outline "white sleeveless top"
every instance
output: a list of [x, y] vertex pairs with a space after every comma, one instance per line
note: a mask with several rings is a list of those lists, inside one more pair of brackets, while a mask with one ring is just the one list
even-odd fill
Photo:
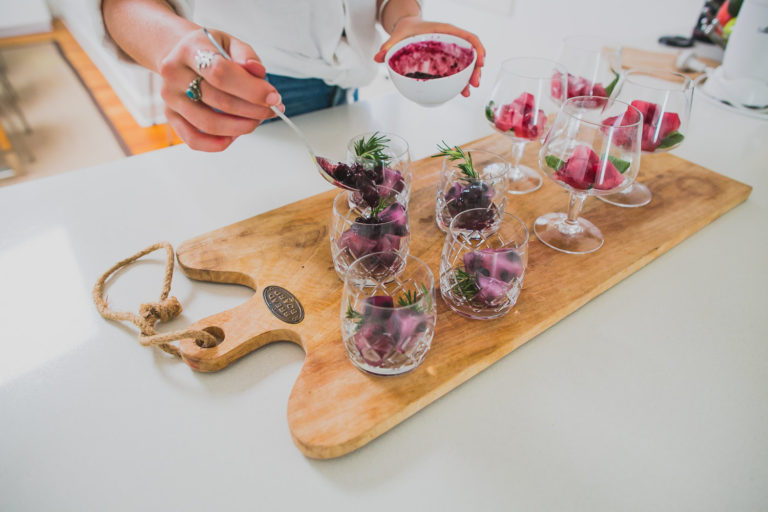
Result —
[[[170, 0], [177, 13], [204, 27], [221, 30], [238, 38], [253, 47], [266, 67], [268, 73], [298, 78], [320, 78], [330, 85], [336, 85], [346, 88], [364, 86], [374, 78], [377, 64], [372, 60], [381, 43], [376, 27], [376, 0]], [[114, 45], [105, 31], [105, 41], [110, 47]]]

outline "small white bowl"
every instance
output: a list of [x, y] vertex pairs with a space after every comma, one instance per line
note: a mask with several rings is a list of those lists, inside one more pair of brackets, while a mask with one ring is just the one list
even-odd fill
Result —
[[[473, 71], [477, 56], [475, 49], [468, 41], [452, 35], [436, 33], [430, 33], [413, 36], [400, 41], [387, 52], [385, 59], [390, 78], [400, 93], [407, 98], [423, 106], [436, 106], [449, 100], [461, 92], [468, 83]], [[472, 49], [472, 60], [465, 68], [454, 74], [438, 78], [422, 79], [408, 77], [397, 72], [390, 67], [390, 59], [402, 48], [411, 44], [426, 41], [436, 41], [446, 43], [453, 43], [464, 48]]]

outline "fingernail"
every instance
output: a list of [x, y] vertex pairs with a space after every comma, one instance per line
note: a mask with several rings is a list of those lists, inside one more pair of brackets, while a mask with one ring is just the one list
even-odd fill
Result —
[[260, 78], [264, 78], [265, 74], [266, 74], [266, 70], [263, 64], [259, 61], [255, 59], [247, 59], [245, 66], [247, 70], [251, 73], [259, 77]]
[[281, 96], [276, 92], [272, 92], [267, 95], [266, 100], [267, 105], [275, 105], [279, 104], [281, 100]]

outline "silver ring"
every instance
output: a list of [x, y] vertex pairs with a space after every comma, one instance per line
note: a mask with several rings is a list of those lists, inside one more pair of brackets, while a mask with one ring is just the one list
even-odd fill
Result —
[[190, 83], [186, 90], [186, 94], [192, 101], [197, 102], [201, 101], [202, 97], [202, 93], [200, 88], [200, 84], [202, 80], [202, 76], [196, 76]]
[[214, 60], [218, 53], [206, 50], [197, 50], [194, 59], [197, 70], [200, 75], [203, 70], [211, 66]]

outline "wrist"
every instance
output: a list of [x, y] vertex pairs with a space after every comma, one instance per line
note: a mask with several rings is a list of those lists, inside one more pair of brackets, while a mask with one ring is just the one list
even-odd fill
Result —
[[178, 17], [166, 30], [162, 41], [158, 46], [163, 49], [157, 52], [154, 64], [155, 71], [159, 72], [163, 62], [184, 40], [196, 37], [194, 33], [198, 31], [202, 32], [202, 27], [184, 18]]
[[385, 31], [391, 34], [402, 19], [409, 17], [416, 17], [420, 18], [422, 10], [421, 5], [421, 0], [382, 0], [377, 4], [379, 5], [378, 20]]
[[394, 33], [397, 27], [404, 24], [417, 23], [422, 21], [421, 14], [409, 14], [401, 16], [394, 21], [389, 31], [390, 34]]

